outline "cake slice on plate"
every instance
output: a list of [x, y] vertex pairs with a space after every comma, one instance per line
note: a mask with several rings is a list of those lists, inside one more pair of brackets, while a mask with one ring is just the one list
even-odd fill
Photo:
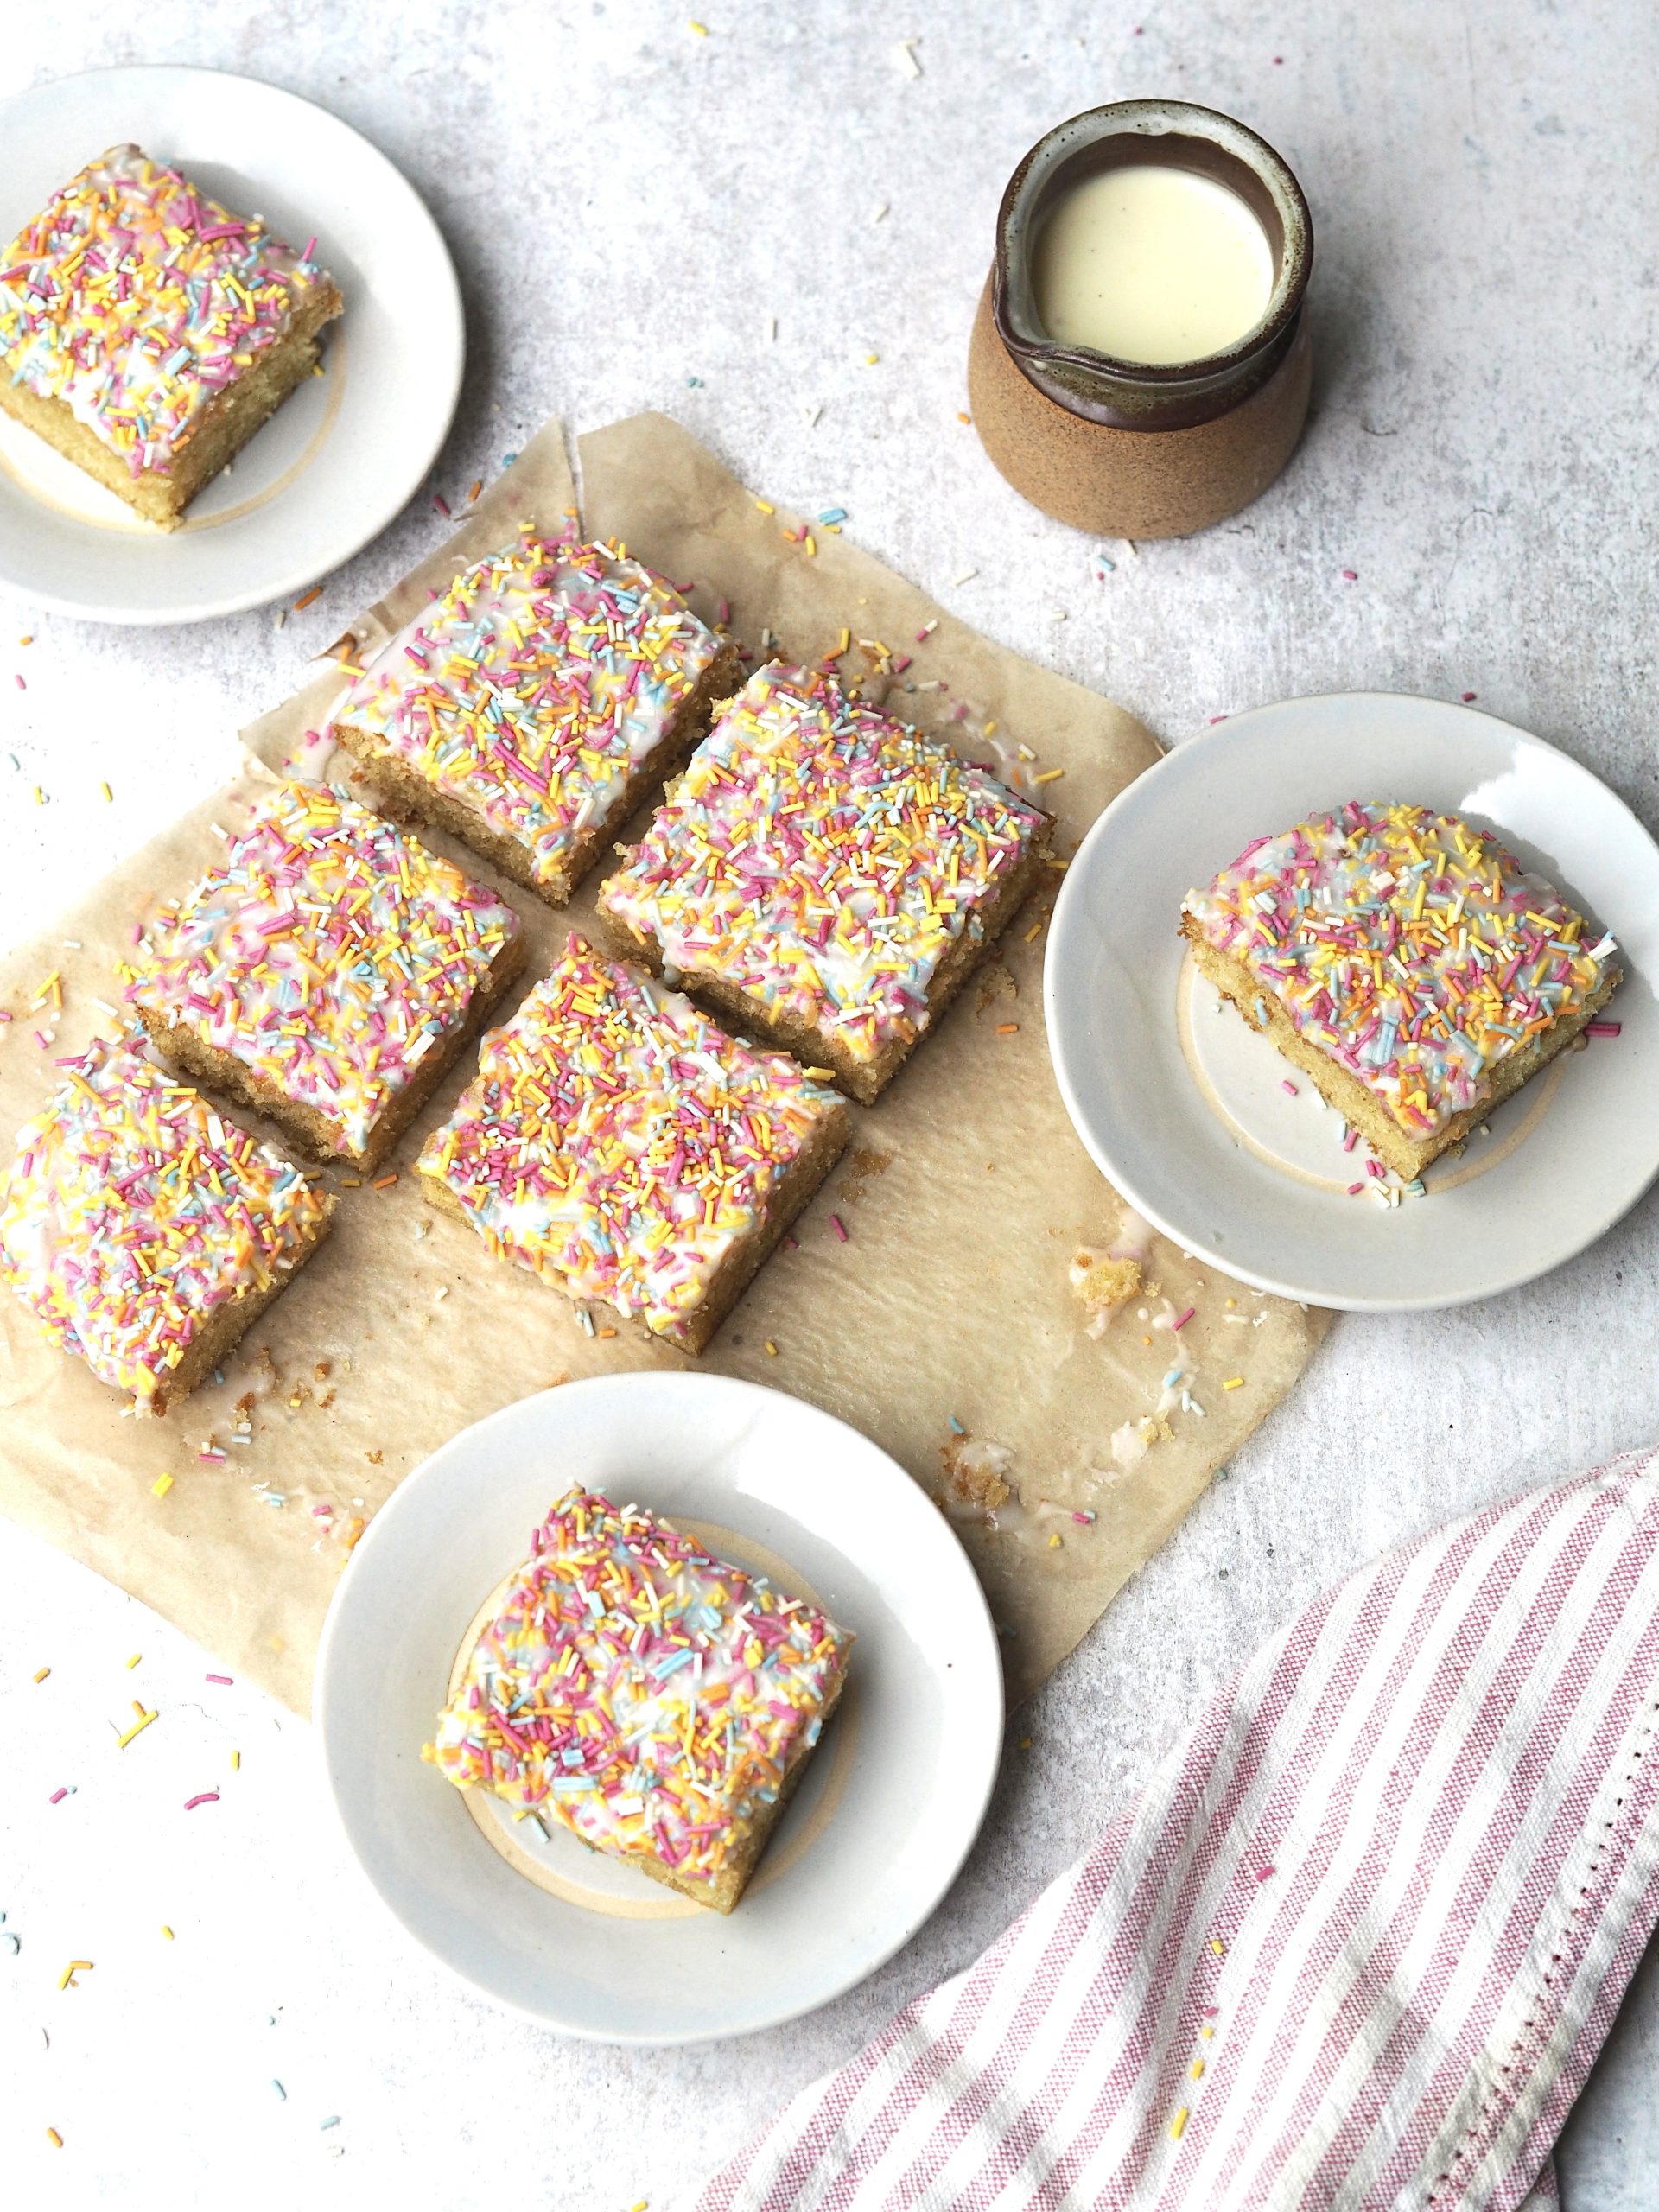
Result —
[[131, 144], [120, 144], [88, 164], [23, 227], [0, 259], [0, 406], [162, 529], [176, 529], [188, 504], [316, 365], [321, 329], [343, 311], [340, 294], [308, 246], [300, 253], [270, 232], [258, 219], [238, 216], [207, 198], [178, 172]]
[[1530, 874], [1486, 831], [1420, 805], [1351, 803], [1282, 832], [1257, 838], [1204, 889], [1187, 894], [1179, 925], [1200, 970], [1256, 1029], [1306, 1073], [1388, 1167], [1412, 1180], [1572, 1043], [1604, 1007], [1622, 978], [1611, 937], [1599, 933], [1548, 882]]
[[684, 1896], [724, 1914], [734, 1909], [842, 1694], [854, 1637], [822, 1612], [634, 1505], [617, 1506], [600, 1493], [573, 1490], [555, 1505], [471, 1651], [459, 1687], [423, 1753], [456, 1786], [491, 1790], [518, 1812], [536, 1813]]

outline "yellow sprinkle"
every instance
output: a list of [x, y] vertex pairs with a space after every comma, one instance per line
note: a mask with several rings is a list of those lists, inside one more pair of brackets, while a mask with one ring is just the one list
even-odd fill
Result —
[[693, 19], [690, 21], [690, 29], [697, 36], [706, 38], [710, 35], [707, 27], [700, 22]]
[[1190, 2078], [1196, 2079], [1201, 2078], [1205, 2071], [1205, 2061], [1200, 2057], [1195, 2057], [1189, 2069]]
[[1241, 1376], [1224, 1380], [1224, 1389], [1231, 1390], [1243, 1386], [1243, 1379]]
[[874, 365], [878, 364], [880, 359], [879, 354], [873, 353], [865, 356], [865, 365]]
[[1025, 933], [1024, 941], [1030, 944], [1040, 932], [1043, 925], [1039, 922], [1033, 925], [1031, 930]]
[[35, 785], [33, 792], [34, 803], [39, 805], [42, 805], [46, 803], [45, 795], [41, 787]]
[[1190, 2115], [1190, 2107], [1183, 2107], [1177, 2110], [1170, 2124], [1169, 2133], [1172, 2139], [1178, 2141], [1181, 2139]]
[[1048, 1548], [1061, 1548], [1061, 1538], [1059, 1533], [1052, 1533], [1048, 1540]]
[[174, 1931], [169, 1925], [163, 1923], [161, 1929], [161, 1932], [165, 1939], [171, 1941], [175, 1940]]
[[63, 2145], [63, 2139], [56, 2128], [48, 2126], [45, 2131], [48, 2139], [56, 2148], [61, 2149]]
[[362, 677], [366, 672], [364, 668], [341, 657], [336, 664], [343, 673], [353, 677]]
[[1224, 1948], [1219, 1938], [1212, 1937], [1210, 1941], [1210, 1947], [1213, 1953], [1218, 1956], [1224, 1955]]
[[129, 1670], [136, 1667], [141, 1661], [142, 1654], [135, 1652], [125, 1663]]
[[118, 1748], [124, 1748], [158, 1716], [157, 1711], [144, 1712], [140, 1707], [140, 1718], [118, 1738]]
[[230, 1763], [232, 1770], [239, 1770], [240, 1762], [240, 1754], [239, 1750], [232, 1750], [230, 1755]]
[[100, 791], [105, 803], [112, 803], [112, 792], [109, 783], [105, 781], [100, 784]]
[[812, 557], [816, 556], [817, 548], [815, 541], [811, 534], [808, 533], [804, 539], [804, 550], [808, 557]]
[[769, 1356], [778, 1357], [778, 1347], [773, 1340], [769, 1338], [765, 1341], [765, 1349]]
[[1033, 780], [1035, 785], [1043, 785], [1062, 778], [1065, 772], [1063, 767], [1057, 767], [1037, 775]]
[[1205, 2038], [1212, 2037], [1214, 2033], [1213, 2026], [1206, 2024], [1200, 2031], [1201, 2036]]
[[51, 1671], [50, 1666], [46, 1666], [36, 1671], [33, 1678], [34, 1681], [38, 1684], [47, 1679]]
[[152, 1494], [158, 1497], [164, 1497], [173, 1485], [175, 1478], [169, 1473], [162, 1473], [152, 1486]]
[[753, 503], [757, 510], [764, 514], [770, 515], [775, 513], [776, 510], [773, 504], [763, 499], [756, 498]]

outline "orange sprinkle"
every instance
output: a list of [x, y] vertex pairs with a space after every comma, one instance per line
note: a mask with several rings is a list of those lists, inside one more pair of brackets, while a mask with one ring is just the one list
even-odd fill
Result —
[[45, 2131], [48, 2139], [58, 2149], [64, 2147], [63, 2139], [56, 2128], [48, 2126]]
[[34, 1681], [38, 1684], [47, 1679], [51, 1671], [50, 1666], [46, 1666], [36, 1671], [33, 1677]]
[[399, 1179], [397, 1171], [392, 1171], [373, 1181], [372, 1187], [379, 1190], [386, 1189], [397, 1184]]
[[957, 410], [956, 420], [964, 424], [971, 424], [971, 416], [961, 410]]
[[478, 480], [474, 482], [467, 495], [469, 503], [474, 503], [478, 499], [483, 486], [482, 480]]
[[997, 1026], [995, 1033], [1001, 1036], [1011, 1035], [1018, 1033], [1020, 1025], [1016, 1023], [1006, 1023]]
[[302, 611], [321, 596], [322, 586], [319, 584], [311, 588], [299, 597], [294, 603], [293, 611], [296, 612]]

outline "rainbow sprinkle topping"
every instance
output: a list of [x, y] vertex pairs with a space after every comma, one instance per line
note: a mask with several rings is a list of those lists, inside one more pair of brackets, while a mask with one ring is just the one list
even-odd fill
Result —
[[947, 748], [874, 709], [848, 699], [829, 675], [773, 664], [756, 672], [704, 740], [625, 868], [602, 887], [600, 908], [657, 944], [665, 964], [692, 977], [703, 973], [741, 988], [767, 1013], [810, 1026], [865, 1065], [927, 1026], [929, 985], [943, 958], [963, 931], [981, 932], [982, 908], [1046, 828], [1047, 817]]
[[716, 640], [667, 584], [614, 546], [554, 543], [527, 534], [521, 543], [474, 564], [380, 650], [334, 713], [334, 728], [359, 734], [368, 757], [388, 752], [498, 834], [524, 847], [536, 886], [563, 898], [573, 887], [572, 860], [609, 820], [625, 816], [680, 709], [715, 658]]
[[1299, 1032], [1364, 1084], [1414, 1141], [1426, 1139], [1490, 1096], [1493, 1069], [1596, 996], [1611, 973], [1612, 938], [1582, 944], [1583, 918], [1488, 836], [1459, 819], [1416, 806], [1351, 804], [1279, 835], [1258, 838], [1204, 891], [1189, 893], [1183, 910], [1205, 943], [1245, 965]]
[[388, 1104], [408, 1084], [421, 1060], [464, 1021], [498, 955], [520, 934], [512, 909], [391, 824], [329, 786], [289, 782], [274, 791], [216, 868], [151, 929], [147, 957], [133, 969], [126, 995], [150, 1020], [183, 1026], [260, 1079], [324, 1116], [336, 1152], [360, 1156]]
[[844, 1133], [844, 1109], [836, 1092], [808, 1078], [787, 1056], [755, 1053], [635, 967], [601, 958], [575, 935], [556, 968], [525, 999], [510, 1023], [485, 1038], [477, 1078], [422, 1152], [420, 1172], [448, 1189], [496, 1252], [555, 1281], [575, 1300], [598, 1299], [671, 1336], [697, 1310], [733, 1249], [760, 1229], [780, 1179], [804, 1147], [830, 1130]]
[[327, 1220], [333, 1199], [308, 1185], [300, 1171], [152, 1063], [137, 1039], [94, 1042], [83, 1055], [60, 1062], [66, 1079], [49, 1106], [20, 1131], [15, 1162], [0, 1192], [0, 1278], [31, 1307], [55, 1344], [82, 1357], [99, 1379], [149, 1402], [179, 1363], [206, 1318], [224, 1301], [266, 1287], [304, 1255]]
[[302, 300], [332, 282], [319, 264], [272, 237], [257, 219], [237, 217], [200, 194], [177, 172], [129, 144], [114, 147], [79, 172], [12, 241], [0, 266], [0, 368], [40, 398], [59, 400], [128, 463], [131, 474], [165, 474], [205, 408], [249, 367], [257, 354], [285, 335]]
[[577, 1488], [555, 1504], [469, 1659], [462, 1684], [424, 1753], [453, 1783], [492, 1789], [516, 1808], [549, 1814], [594, 1847], [620, 1859], [651, 1862], [685, 1884], [716, 1884], [757, 1821], [770, 1815], [791, 1761], [817, 1741], [825, 1708], [838, 1690], [853, 1637], [813, 1606], [785, 1595], [764, 1578], [721, 1559], [645, 1511]]

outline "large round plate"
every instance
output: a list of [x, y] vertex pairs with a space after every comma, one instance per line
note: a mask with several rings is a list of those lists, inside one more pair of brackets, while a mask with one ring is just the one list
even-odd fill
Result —
[[109, 68], [48, 82], [0, 104], [0, 248], [84, 164], [111, 144], [133, 140], [237, 213], [261, 214], [278, 234], [302, 246], [312, 234], [345, 299], [345, 313], [324, 335], [324, 375], [306, 380], [189, 508], [181, 530], [163, 533], [10, 417], [0, 416], [0, 589], [35, 606], [113, 622], [143, 624], [202, 620], [287, 596], [329, 573], [376, 535], [412, 496], [433, 461], [454, 415], [463, 361], [463, 323], [456, 276], [442, 237], [418, 196], [383, 155], [340, 120], [295, 95], [244, 77], [200, 68], [152, 66]]
[[[1049, 1042], [1061, 1092], [1083, 1142], [1122, 1196], [1180, 1246], [1245, 1282], [1313, 1304], [1364, 1310], [1436, 1308], [1491, 1296], [1540, 1275], [1592, 1243], [1635, 1202], [1659, 1171], [1659, 1120], [1652, 1103], [1659, 1059], [1659, 848], [1627, 808], [1589, 772], [1542, 740], [1469, 708], [1408, 696], [1357, 694], [1292, 700], [1248, 712], [1179, 747], [1126, 790], [1092, 827], [1068, 874], [1051, 929], [1044, 983]], [[1426, 804], [1486, 827], [1618, 939], [1625, 979], [1607, 1010], [1623, 1033], [1567, 1053], [1491, 1117], [1487, 1131], [1430, 1168], [1427, 1196], [1389, 1207], [1348, 1192], [1360, 1169], [1305, 1078], [1287, 1095], [1291, 1068], [1195, 975], [1176, 930], [1183, 896], [1233, 860], [1249, 840], [1353, 799]]]
[[[817, 2008], [869, 1974], [914, 1933], [948, 1889], [980, 1827], [1000, 1757], [1002, 1704], [996, 1637], [980, 1586], [955, 1535], [920, 1489], [886, 1453], [829, 1414], [758, 1385], [706, 1374], [639, 1374], [577, 1382], [521, 1402], [466, 1430], [408, 1477], [373, 1519], [344, 1571], [322, 1637], [314, 1703], [329, 1783], [346, 1834], [372, 1884], [405, 1928], [458, 1975], [500, 2003], [574, 2035], [620, 2042], [671, 2044], [755, 2031]], [[547, 1839], [478, 1792], [459, 1792], [419, 1757], [483, 1607], [528, 1551], [530, 1534], [560, 1493], [578, 1483], [636, 1502], [821, 1604], [857, 1636], [847, 1691], [744, 1898], [728, 1917], [691, 1904], [556, 1830]]]

